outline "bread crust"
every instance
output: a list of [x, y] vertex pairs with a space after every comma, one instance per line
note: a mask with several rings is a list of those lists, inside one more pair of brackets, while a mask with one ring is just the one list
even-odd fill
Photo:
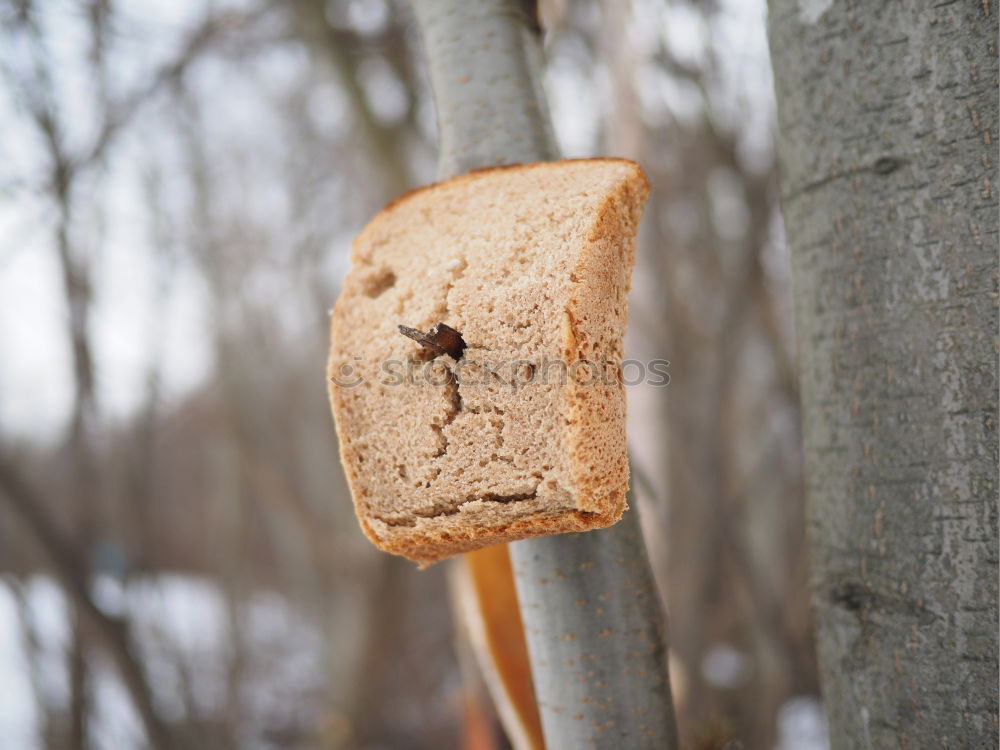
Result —
[[[425, 565], [451, 555], [528, 537], [601, 528], [617, 521], [624, 510], [629, 475], [625, 445], [625, 399], [620, 373], [627, 293], [634, 256], [634, 236], [649, 187], [639, 166], [627, 160], [603, 158], [490, 167], [414, 190], [389, 203], [357, 236], [351, 250], [352, 267], [333, 311], [328, 375], [341, 457], [361, 528], [377, 547]], [[487, 378], [482, 388], [466, 385], [456, 376], [463, 364], [444, 354], [438, 358], [452, 379], [433, 388], [387, 388], [368, 357], [407, 356], [406, 363], [428, 360], [416, 344], [393, 333], [397, 324], [428, 326], [441, 321], [460, 330], [470, 345], [465, 355], [472, 363], [492, 352], [514, 357], [562, 356], [564, 362], [597, 361], [615, 376], [585, 383], [572, 376], [557, 384], [526, 382], [516, 394]], [[350, 389], [337, 382], [343, 367], [356, 362], [363, 374], [363, 384]]]
[[577, 157], [548, 162], [513, 163], [477, 168], [445, 180], [440, 180], [410, 189], [386, 203], [375, 217], [366, 225], [366, 229], [380, 218], [385, 216], [388, 211], [424, 192], [430, 191], [446, 184], [455, 184], [487, 174], [501, 172], [509, 170], [520, 171], [546, 167], [555, 164], [629, 164], [637, 170], [637, 175], [641, 179], [644, 191], [647, 195], [651, 187], [647, 177], [639, 165], [632, 160], [615, 157]]

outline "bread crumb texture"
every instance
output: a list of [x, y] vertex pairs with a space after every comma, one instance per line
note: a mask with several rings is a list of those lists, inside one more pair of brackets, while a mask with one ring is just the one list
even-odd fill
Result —
[[[379, 548], [424, 564], [469, 550], [528, 537], [603, 527], [616, 522], [623, 512], [628, 481], [625, 429], [625, 397], [620, 375], [627, 292], [634, 259], [634, 237], [649, 187], [638, 165], [623, 159], [589, 159], [519, 165], [477, 171], [411, 192], [383, 209], [354, 240], [351, 266], [333, 311], [329, 365], [330, 393], [344, 467], [362, 529]], [[425, 349], [397, 331], [400, 324], [426, 330], [441, 322], [460, 332], [467, 346], [460, 360]]]

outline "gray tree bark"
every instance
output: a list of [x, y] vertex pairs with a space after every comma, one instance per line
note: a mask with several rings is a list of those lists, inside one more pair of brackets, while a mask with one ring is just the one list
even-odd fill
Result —
[[[576, 750], [580, 748], [677, 748], [677, 738], [668, 677], [664, 620], [639, 527], [638, 512], [634, 507], [613, 528], [586, 533], [560, 535], [512, 543], [510, 549], [547, 750]], [[539, 32], [532, 2], [509, 0], [415, 0], [438, 111], [441, 177], [449, 177], [475, 167], [551, 159], [557, 156], [541, 81]]]
[[822, 681], [833, 748], [902, 747], [984, 748], [997, 746], [997, 545], [997, 157], [998, 89], [996, 0], [846, 3], [829, 0], [771, 0], [770, 36], [778, 99], [783, 205], [792, 258], [805, 440], [813, 585]]

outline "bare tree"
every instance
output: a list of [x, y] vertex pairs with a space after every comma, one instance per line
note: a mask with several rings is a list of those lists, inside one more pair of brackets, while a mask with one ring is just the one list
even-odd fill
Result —
[[[54, 659], [74, 658], [41, 627], [35, 648], [42, 681], [46, 738], [66, 746], [72, 722], [76, 737], [98, 741], [111, 717], [101, 692], [123, 674], [103, 669], [105, 653], [118, 663], [94, 606], [121, 632], [172, 741], [188, 747], [228, 747], [255, 736], [282, 744], [452, 746], [461, 720], [441, 566], [422, 573], [373, 549], [358, 531], [340, 472], [321, 374], [328, 333], [327, 315], [350, 236], [383, 202], [434, 174], [434, 122], [410, 3], [307, 0], [169, 4], [171, 21], [107, 0], [73, 4], [0, 0], [5, 131], [0, 168], [0, 200], [26, 201], [32, 211], [9, 210], [58, 264], [59, 180], [69, 183], [67, 235], [76, 309], [66, 316], [67, 381], [73, 383], [73, 316], [89, 350], [92, 401], [82, 445], [95, 477], [92, 524], [79, 522], [70, 402], [65, 432], [52, 447], [21, 424], [0, 425], [0, 459], [29, 491], [57, 545], [49, 550], [19, 504], [1, 489], [0, 560], [30, 619], [62, 546], [79, 575], [62, 593], [81, 616], [71, 625], [80, 647], [76, 719]], [[502, 111], [494, 122], [472, 97], [462, 115], [439, 122], [458, 170], [497, 161], [552, 157], [544, 103], [533, 99], [542, 69], [560, 128], [578, 128], [567, 149], [636, 157], [654, 185], [639, 243], [628, 346], [639, 356], [670, 357], [673, 383], [629, 408], [649, 430], [631, 431], [635, 488], [654, 569], [671, 613], [671, 685], [685, 745], [738, 736], [748, 747], [772, 746], [777, 711], [790, 696], [816, 693], [803, 581], [797, 405], [772, 158], [767, 147], [747, 155], [744, 121], [769, 107], [754, 100], [727, 116], [744, 87], [725, 82], [720, 66], [737, 55], [731, 45], [705, 42], [700, 54], [679, 55], [695, 37], [718, 38], [739, 3], [610, 3], [544, 2], [546, 60], [541, 60], [536, 22], [528, 4], [511, 2], [487, 20], [512, 47], [490, 98]], [[216, 602], [223, 643], [208, 653], [184, 643], [168, 617], [176, 582]], [[249, 614], [258, 596], [307, 615], [317, 640], [263, 649]], [[303, 655], [325, 684], [296, 683], [293, 720], [261, 706], [258, 689], [285, 655]], [[743, 659], [735, 681], [714, 680], [704, 666], [721, 645]], [[557, 539], [514, 546], [543, 566], [572, 543]], [[33, 249], [6, 231], [0, 250], [0, 274]], [[647, 577], [637, 587], [647, 624], [660, 622]], [[606, 537], [632, 554], [635, 515]], [[117, 296], [122, 277], [135, 270], [142, 301]], [[48, 116], [58, 131], [59, 159], [37, 124]], [[479, 21], [457, 31], [456, 51], [477, 40]], [[669, 23], [676, 16], [697, 31], [678, 43]], [[62, 310], [68, 289], [62, 270], [50, 280]], [[580, 631], [579, 621], [554, 618], [541, 628]], [[1, 370], [24, 373], [15, 349]], [[124, 343], [140, 360], [118, 360]], [[145, 307], [134, 322], [115, 317]], [[499, 140], [477, 141], [477, 128]], [[663, 656], [643, 655], [662, 669]]]
[[21, 41], [27, 53], [17, 66], [4, 59], [1, 72], [42, 145], [44, 155], [41, 188], [55, 212], [52, 234], [65, 299], [74, 396], [64, 442], [68, 461], [67, 492], [59, 498], [62, 514], [73, 528], [72, 536], [62, 532], [49, 509], [51, 502], [17, 471], [9, 456], [0, 456], [0, 495], [21, 519], [49, 558], [71, 604], [71, 644], [67, 653], [70, 697], [67, 745], [78, 750], [90, 745], [91, 689], [89, 670], [94, 634], [111, 655], [141, 720], [149, 745], [157, 749], [168, 746], [167, 727], [155, 710], [153, 694], [135, 650], [129, 619], [110, 616], [99, 608], [91, 595], [92, 555], [99, 532], [111, 514], [107, 484], [100, 473], [99, 436], [102, 425], [97, 401], [95, 354], [92, 340], [93, 262], [103, 238], [100, 217], [88, 224], [80, 217], [89, 211], [84, 193], [89, 180], [99, 179], [120, 134], [141, 108], [171, 84], [176, 83], [220, 31], [239, 27], [242, 15], [209, 16], [193, 29], [178, 53], [131, 90], [114, 92], [106, 56], [112, 12], [109, 3], [96, 2], [88, 7], [85, 28], [88, 35], [87, 61], [94, 91], [92, 103], [97, 114], [95, 133], [80, 146], [58, 97], [60, 73], [42, 19], [44, 9], [29, 1], [7, 11], [6, 34]]
[[779, 105], [783, 200], [794, 275], [807, 473], [814, 604], [818, 620], [821, 675], [833, 747], [991, 747], [997, 744], [997, 253], [998, 233], [996, 144], [998, 131], [997, 3], [993, 0], [940, 3], [808, 3], [771, 0], [770, 34]]
[[[35, 537], [52, 563], [58, 577], [75, 609], [98, 634], [114, 660], [124, 683], [143, 723], [149, 745], [158, 750], [169, 746], [166, 728], [155, 710], [151, 691], [141, 664], [135, 653], [129, 621], [108, 616], [95, 602], [89, 590], [88, 570], [84, 558], [75, 541], [65, 537], [45, 509], [44, 501], [17, 471], [14, 467], [0, 460], [0, 492]], [[84, 713], [74, 717], [81, 725], [70, 729], [70, 742], [85, 745], [88, 741], [84, 731], [87, 725], [87, 705], [84, 701], [81, 707], [71, 707]], [[86, 658], [88, 648], [84, 645], [79, 658]], [[80, 628], [79, 622], [74, 622], [74, 627]]]
[[[684, 28], [680, 45], [673, 34], [655, 35], [640, 3], [604, 5], [600, 17], [601, 64], [608, 66], [614, 83], [606, 109], [604, 151], [639, 159], [653, 186], [640, 239], [630, 315], [631, 356], [670, 358], [669, 387], [630, 393], [630, 413], [639, 412], [632, 448], [642, 471], [634, 472], [639, 499], [648, 503], [646, 532], [670, 617], [671, 674], [682, 744], [741, 742], [748, 747], [773, 747], [776, 741], [782, 707], [795, 697], [817, 698], [803, 535], [801, 453], [790, 306], [771, 129], [773, 120], [762, 8], [751, 3], [692, 3], [676, 0], [664, 9], [663, 26]], [[580, 12], [568, 18], [566, 34], [591, 38], [593, 22]], [[558, 47], [561, 34], [557, 31], [549, 46]]]

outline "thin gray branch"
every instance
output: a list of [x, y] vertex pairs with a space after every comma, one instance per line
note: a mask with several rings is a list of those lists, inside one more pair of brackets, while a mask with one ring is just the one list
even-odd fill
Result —
[[442, 0], [416, 0], [415, 7], [424, 42], [425, 52], [436, 103], [439, 135], [439, 175], [444, 178], [480, 167], [557, 158], [557, 149], [541, 84], [540, 48], [536, 20], [524, 4], [507, 0], [483, 0], [465, 3]]
[[[551, 750], [586, 748], [677, 748], [677, 737], [668, 676], [664, 620], [639, 527], [638, 512], [634, 507], [615, 526], [601, 531], [545, 537], [513, 543], [510, 548], [547, 747]], [[496, 164], [556, 158], [556, 149], [541, 85], [539, 33], [530, 4], [499, 0], [464, 3], [459, 0], [414, 0], [438, 110], [441, 177]]]

